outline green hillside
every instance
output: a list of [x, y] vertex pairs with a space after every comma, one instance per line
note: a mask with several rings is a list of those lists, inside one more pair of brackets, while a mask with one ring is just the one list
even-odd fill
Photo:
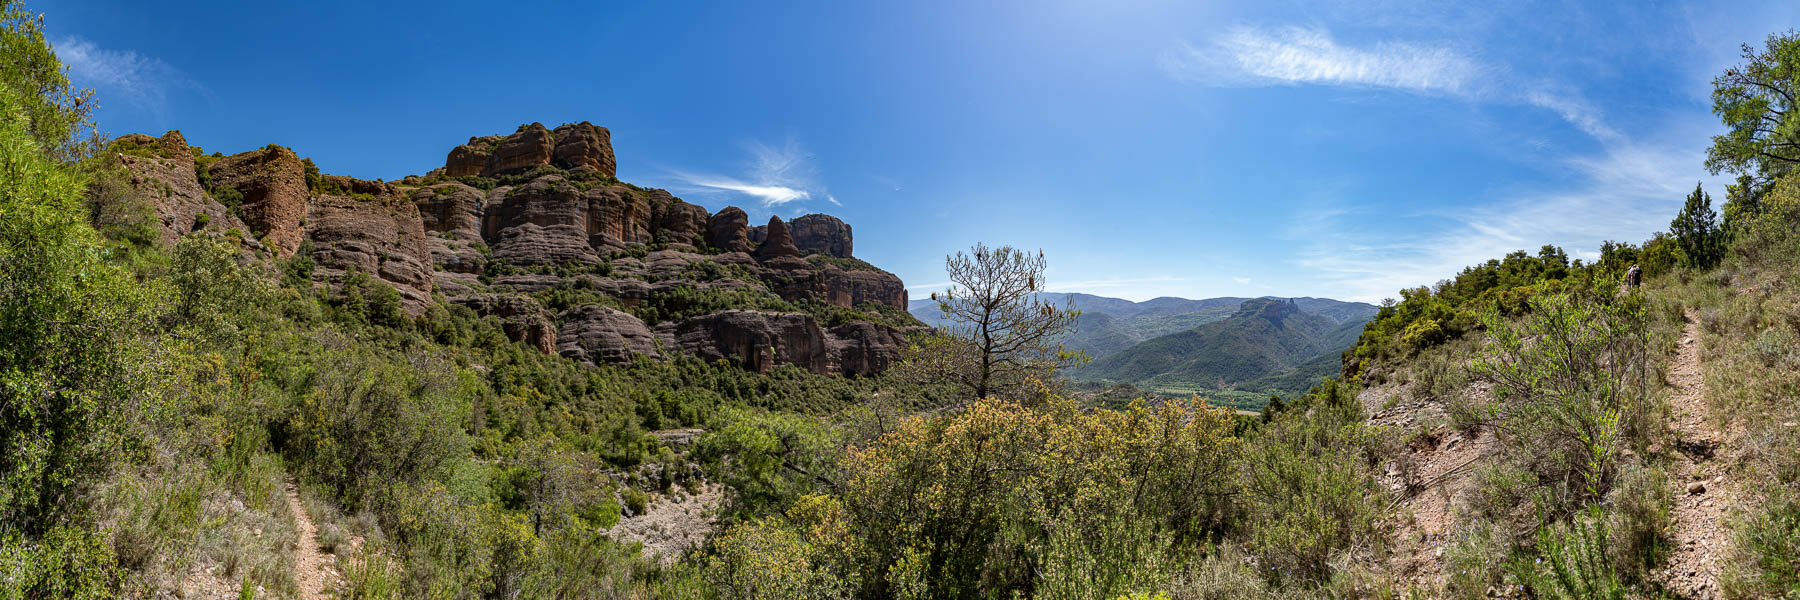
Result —
[[1259, 299], [1246, 302], [1230, 317], [1185, 331], [1156, 338], [1094, 362], [1076, 373], [1079, 378], [1158, 383], [1197, 383], [1221, 388], [1283, 371], [1323, 354], [1334, 352], [1333, 334], [1342, 328], [1328, 318], [1302, 312], [1294, 301]]

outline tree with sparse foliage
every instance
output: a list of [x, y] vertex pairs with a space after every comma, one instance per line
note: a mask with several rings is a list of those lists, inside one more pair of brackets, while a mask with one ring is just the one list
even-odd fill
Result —
[[1742, 45], [1743, 64], [1732, 66], [1713, 80], [1714, 111], [1729, 129], [1725, 134], [1715, 136], [1707, 154], [1706, 166], [1712, 173], [1729, 172], [1752, 176], [1759, 184], [1772, 180], [1800, 162], [1800, 121], [1796, 97], [1800, 95], [1800, 33], [1791, 31], [1770, 35], [1761, 51], [1749, 44]]
[[1687, 198], [1684, 208], [1671, 223], [1670, 230], [1683, 252], [1683, 261], [1686, 266], [1703, 269], [1715, 266], [1723, 257], [1724, 241], [1716, 212], [1712, 209], [1710, 196], [1697, 184], [1696, 189]]
[[1045, 379], [1057, 369], [1079, 364], [1088, 358], [1083, 353], [1067, 350], [1057, 341], [1072, 330], [1080, 313], [1070, 304], [1062, 306], [1043, 300], [1045, 259], [1041, 251], [1033, 254], [1007, 246], [991, 249], [980, 243], [972, 247], [972, 254], [960, 252], [945, 259], [952, 288], [932, 295], [950, 325], [910, 348], [905, 372], [920, 379], [957, 382], [975, 398], [1012, 394], [1030, 379]]

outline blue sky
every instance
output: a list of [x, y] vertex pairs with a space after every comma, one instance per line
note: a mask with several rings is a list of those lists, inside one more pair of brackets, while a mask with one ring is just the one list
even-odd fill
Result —
[[327, 172], [390, 179], [430, 170], [468, 136], [510, 132], [518, 123], [591, 121], [611, 128], [621, 180], [670, 190], [711, 210], [740, 205], [754, 221], [825, 211], [853, 224], [858, 256], [901, 275], [917, 296], [944, 285], [943, 256], [979, 241], [1045, 250], [1050, 288], [1129, 298], [1304, 295], [1375, 301], [1509, 251], [1555, 243], [1588, 257], [1603, 239], [1639, 241], [1665, 226], [1698, 180], [1722, 201], [1724, 178], [1707, 176], [1700, 161], [1718, 123], [1710, 113], [1709, 80], [1737, 60], [1738, 45], [1796, 25], [1800, 5], [1785, 2], [1669, 3], [1227, 2], [904, 2], [556, 4], [539, 2], [297, 3], [38, 0], [52, 38], [77, 83], [98, 89], [102, 128], [113, 134], [178, 130], [209, 151], [238, 152], [277, 142], [313, 158]]

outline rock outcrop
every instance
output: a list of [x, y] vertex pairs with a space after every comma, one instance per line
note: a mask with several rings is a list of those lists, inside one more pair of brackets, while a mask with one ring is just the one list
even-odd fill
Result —
[[765, 237], [753, 254], [758, 260], [763, 260], [786, 257], [799, 257], [799, 250], [795, 245], [786, 225], [778, 216], [772, 216], [769, 222], [765, 227]]
[[836, 372], [848, 375], [871, 375], [883, 372], [899, 362], [902, 348], [906, 345], [905, 335], [897, 329], [867, 322], [856, 322], [839, 325], [829, 330], [831, 352], [835, 358]]
[[683, 351], [707, 360], [728, 359], [737, 361], [748, 369], [765, 373], [780, 365], [793, 365], [818, 373], [828, 372], [831, 363], [828, 343], [824, 332], [810, 316], [800, 313], [769, 313], [744, 310], [729, 310], [681, 322], [675, 331], [675, 343]]
[[498, 223], [492, 245], [495, 257], [519, 265], [556, 265], [572, 262], [595, 263], [601, 259], [589, 242], [589, 201], [578, 188], [559, 176], [549, 175], [509, 191], [491, 216]]
[[690, 250], [696, 248], [695, 243], [703, 240], [702, 235], [708, 231], [709, 215], [703, 207], [686, 202], [674, 197], [664, 190], [650, 190], [651, 204], [659, 209], [656, 218], [659, 241], [671, 246]]
[[[200, 231], [224, 232], [234, 228], [243, 230], [246, 226], [224, 206], [208, 195], [199, 183], [194, 158], [186, 140], [179, 131], [169, 131], [160, 138], [139, 134], [123, 135], [114, 142], [113, 151], [125, 171], [130, 192], [147, 202], [154, 214], [158, 240], [165, 244], [173, 244], [183, 235]], [[135, 210], [130, 202], [98, 202], [104, 211], [96, 216], [99, 223], [134, 221], [136, 214], [104, 214], [106, 210], [117, 210], [121, 213], [130, 213]], [[127, 147], [141, 150], [136, 153], [122, 152]]]
[[824, 331], [811, 316], [800, 313], [772, 313], [741, 310], [729, 310], [687, 320], [674, 327], [672, 333], [676, 346], [685, 352], [708, 360], [727, 359], [737, 362], [746, 368], [765, 373], [778, 366], [793, 365], [817, 374], [838, 375], [870, 375], [884, 371], [898, 361], [906, 339], [898, 329], [866, 322], [849, 323]]
[[750, 247], [746, 232], [748, 220], [747, 213], [732, 205], [711, 216], [708, 226], [708, 244], [716, 249], [727, 252], [748, 252]]
[[451, 303], [471, 308], [478, 316], [493, 317], [501, 321], [502, 329], [510, 339], [525, 343], [546, 354], [556, 351], [559, 340], [559, 334], [551, 314], [537, 302], [529, 297], [511, 294], [481, 293], [461, 295], [450, 298]]
[[815, 213], [797, 217], [788, 225], [794, 244], [802, 254], [820, 253], [839, 258], [852, 258], [853, 245], [851, 227], [835, 217]]
[[[287, 257], [307, 247], [315, 282], [336, 287], [353, 273], [365, 274], [398, 291], [405, 309], [419, 315], [440, 299], [498, 321], [509, 338], [540, 350], [595, 364], [626, 364], [641, 356], [662, 360], [686, 354], [708, 360], [731, 358], [758, 372], [789, 364], [819, 374], [871, 375], [892, 366], [905, 342], [900, 330], [869, 321], [841, 323], [843, 314], [821, 304], [862, 311], [871, 303], [904, 309], [908, 296], [898, 277], [850, 259], [853, 250], [850, 226], [828, 215], [806, 215], [789, 223], [772, 216], [767, 225], [751, 228], [744, 210], [728, 206], [716, 214], [665, 191], [618, 183], [609, 130], [584, 122], [550, 129], [533, 122], [506, 136], [473, 137], [450, 152], [442, 170], [389, 183], [307, 171], [301, 158], [280, 145], [197, 163], [181, 134], [122, 136], [115, 147], [130, 176], [130, 190], [155, 207], [162, 241], [171, 243], [192, 230], [248, 229], [243, 248], [257, 256]], [[531, 295], [548, 292], [561, 301], [577, 298], [575, 307], [554, 315]], [[241, 221], [202, 184], [242, 198]], [[774, 312], [750, 307], [780, 305], [783, 299], [807, 312]], [[834, 325], [828, 331], [813, 314], [830, 314]], [[603, 303], [579, 300], [603, 294]]]
[[452, 149], [446, 159], [443, 174], [448, 177], [480, 176], [489, 177], [524, 172], [540, 166], [556, 166], [574, 173], [596, 173], [609, 178], [616, 176], [616, 161], [611, 145], [609, 130], [585, 122], [561, 125], [553, 131], [538, 123], [523, 125], [515, 133], [505, 136], [471, 137], [468, 143]]
[[521, 127], [519, 131], [499, 141], [490, 152], [487, 166], [482, 175], [491, 176], [522, 172], [537, 167], [550, 165], [555, 148], [555, 141], [551, 132], [540, 123], [534, 123]]
[[214, 163], [207, 169], [213, 189], [233, 188], [242, 195], [241, 213], [245, 223], [255, 235], [261, 238], [283, 258], [291, 256], [306, 237], [301, 221], [308, 213], [308, 191], [305, 173], [301, 158], [285, 147], [270, 145], [261, 149], [229, 156]]
[[552, 132], [555, 143], [553, 155], [554, 164], [577, 173], [595, 172], [608, 177], [616, 177], [616, 161], [611, 145], [609, 130], [584, 121], [577, 124], [561, 125]]
[[432, 260], [423, 225], [415, 204], [397, 196], [384, 196], [369, 200], [343, 196], [318, 196], [311, 199], [305, 233], [312, 246], [311, 258], [317, 265], [315, 275], [334, 282], [353, 270], [367, 274], [391, 285], [400, 293], [405, 308], [417, 314], [430, 304], [434, 283], [430, 266]]
[[588, 305], [573, 309], [562, 315], [563, 324], [558, 334], [558, 348], [561, 356], [593, 364], [629, 364], [637, 354], [661, 358], [657, 338], [643, 322], [630, 314], [601, 305]]

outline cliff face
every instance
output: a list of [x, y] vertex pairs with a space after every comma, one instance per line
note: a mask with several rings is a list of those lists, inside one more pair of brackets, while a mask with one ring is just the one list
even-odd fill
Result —
[[[247, 251], [278, 259], [303, 253], [317, 265], [312, 274], [318, 285], [333, 286], [349, 273], [361, 272], [393, 286], [414, 315], [441, 301], [499, 321], [508, 335], [540, 350], [595, 364], [624, 364], [643, 356], [657, 361], [681, 354], [734, 361], [759, 372], [789, 364], [823, 374], [874, 374], [896, 362], [904, 338], [890, 314], [903, 313], [908, 297], [899, 278], [852, 259], [851, 227], [834, 217], [816, 214], [751, 228], [744, 210], [728, 206], [715, 214], [664, 191], [619, 183], [609, 130], [585, 122], [550, 128], [532, 122], [509, 135], [476, 137], [450, 151], [441, 170], [388, 183], [319, 173], [291, 150], [275, 145], [231, 156], [195, 157], [178, 131], [156, 138], [136, 134], [119, 139], [153, 151], [121, 157], [138, 192], [152, 199], [165, 244], [196, 231], [238, 235]], [[555, 315], [544, 303], [552, 296], [580, 298]]]

